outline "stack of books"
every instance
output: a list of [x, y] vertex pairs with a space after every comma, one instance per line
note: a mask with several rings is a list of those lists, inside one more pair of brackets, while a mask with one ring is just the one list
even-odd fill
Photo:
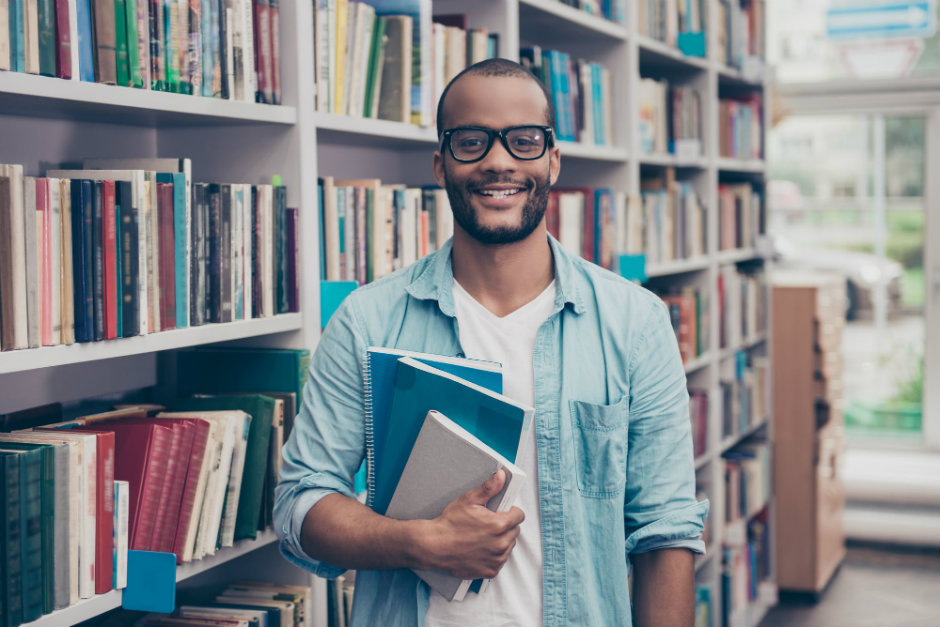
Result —
[[733, 2], [729, 0], [719, 0], [714, 3], [715, 9], [716, 37], [713, 46], [714, 56], [725, 65], [742, 69], [750, 59], [764, 60], [765, 56], [764, 18], [766, 11], [763, 0], [747, 0], [740, 2]]
[[758, 93], [747, 97], [739, 99], [720, 99], [718, 104], [719, 112], [719, 154], [723, 157], [744, 160], [763, 159], [762, 126], [763, 122], [762, 99]]
[[641, 182], [643, 213], [643, 249], [649, 263], [657, 263], [705, 256], [707, 248], [706, 209], [691, 183], [676, 181], [674, 168], [666, 168], [659, 176], [647, 176]]
[[641, 233], [642, 225], [639, 204], [635, 198], [630, 198], [627, 194], [609, 189], [575, 189], [555, 188], [550, 191], [546, 213], [546, 225], [549, 232], [569, 251], [605, 268], [616, 271], [619, 253], [642, 253]]
[[675, 290], [661, 296], [669, 309], [670, 316], [678, 344], [683, 363], [687, 363], [704, 354], [709, 349], [708, 324], [708, 292], [700, 286], [687, 285], [679, 290]]
[[298, 310], [297, 258], [298, 254], [298, 210], [287, 206], [287, 189], [280, 185], [193, 183], [189, 159], [86, 160], [84, 169], [47, 171], [45, 177], [24, 177], [21, 165], [0, 165], [0, 302], [0, 346], [4, 350], [115, 339], [204, 324], [264, 317]]
[[242, 101], [281, 104], [279, 33], [279, 0], [14, 0], [0, 8], [1, 23], [9, 23], [9, 29], [0, 29], [0, 69], [92, 82]]
[[719, 301], [719, 347], [738, 349], [744, 340], [750, 340], [767, 329], [766, 282], [764, 271], [750, 272], [741, 271], [736, 266], [730, 265], [721, 267], [718, 278], [717, 294]]
[[555, 112], [555, 135], [558, 140], [605, 146], [613, 146], [613, 116], [611, 75], [609, 69], [602, 64], [581, 59], [573, 59], [569, 53], [555, 50], [544, 50], [537, 45], [520, 49], [520, 62], [545, 84], [551, 96]]
[[718, 185], [719, 219], [719, 250], [743, 249], [755, 247], [760, 236], [766, 232], [766, 212], [761, 191], [751, 183], [727, 183]]
[[688, 85], [670, 85], [667, 81], [650, 78], [641, 78], [639, 84], [639, 133], [641, 150], [646, 154], [674, 154], [686, 159], [701, 157], [703, 153], [702, 108], [703, 94], [698, 88]]
[[698, 33], [703, 32], [706, 18], [706, 4], [704, 0], [639, 0], [638, 5], [638, 12], [637, 23], [640, 34], [650, 37], [673, 47], [677, 46], [678, 33]]
[[592, 15], [600, 16], [604, 18], [615, 22], [622, 23], [626, 21], [627, 4], [626, 0], [558, 0], [563, 4], [582, 10]]
[[364, 284], [408, 265], [443, 246], [453, 233], [453, 216], [446, 191], [436, 186], [410, 188], [403, 185], [383, 185], [379, 179], [342, 180], [324, 176], [318, 180], [321, 226], [321, 279], [355, 281]]
[[498, 56], [498, 35], [481, 28], [470, 28], [466, 14], [432, 16], [430, 0], [371, 0], [364, 2], [345, 0], [317, 0], [314, 4], [315, 22], [314, 45], [317, 112], [383, 119], [427, 126], [432, 124], [437, 102], [446, 84], [469, 64]]

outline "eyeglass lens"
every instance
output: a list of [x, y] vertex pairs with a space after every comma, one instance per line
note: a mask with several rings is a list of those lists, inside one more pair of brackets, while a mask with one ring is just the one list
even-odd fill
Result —
[[[538, 158], [544, 151], [546, 139], [544, 131], [538, 127], [519, 127], [505, 131], [506, 147], [513, 156], [520, 159], [527, 159]], [[490, 146], [490, 133], [480, 129], [457, 129], [450, 135], [450, 143], [454, 156], [460, 160], [475, 160], [484, 157]], [[491, 131], [494, 140], [497, 132]]]

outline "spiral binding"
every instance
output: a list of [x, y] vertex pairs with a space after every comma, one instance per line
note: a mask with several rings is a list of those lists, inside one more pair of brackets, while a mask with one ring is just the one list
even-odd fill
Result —
[[366, 479], [367, 491], [367, 507], [374, 507], [375, 492], [374, 443], [374, 431], [371, 368], [370, 356], [367, 349], [363, 358], [365, 413], [365, 437], [367, 472]]

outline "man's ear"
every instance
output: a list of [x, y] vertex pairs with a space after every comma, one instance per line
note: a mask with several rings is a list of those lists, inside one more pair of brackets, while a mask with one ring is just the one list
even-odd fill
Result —
[[550, 185], [554, 186], [560, 174], [561, 164], [561, 160], [560, 147], [554, 146], [549, 150], [550, 180]]
[[446, 188], [445, 181], [444, 170], [443, 157], [440, 151], [435, 151], [432, 158], [432, 170], [436, 181], [439, 186], [443, 188]]

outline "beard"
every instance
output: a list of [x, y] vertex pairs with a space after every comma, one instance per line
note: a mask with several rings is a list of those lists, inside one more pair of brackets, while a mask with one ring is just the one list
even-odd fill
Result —
[[[468, 181], [461, 183], [453, 181], [445, 169], [444, 176], [446, 189], [455, 221], [470, 237], [483, 244], [490, 245], [511, 244], [522, 240], [529, 236], [541, 222], [546, 211], [550, 184], [550, 179], [548, 173], [543, 181], [526, 182], [516, 181], [506, 177], [493, 177], [480, 181]], [[511, 184], [520, 186], [529, 194], [524, 206], [519, 224], [514, 226], [487, 227], [482, 224], [470, 201], [474, 189], [493, 184]]]

